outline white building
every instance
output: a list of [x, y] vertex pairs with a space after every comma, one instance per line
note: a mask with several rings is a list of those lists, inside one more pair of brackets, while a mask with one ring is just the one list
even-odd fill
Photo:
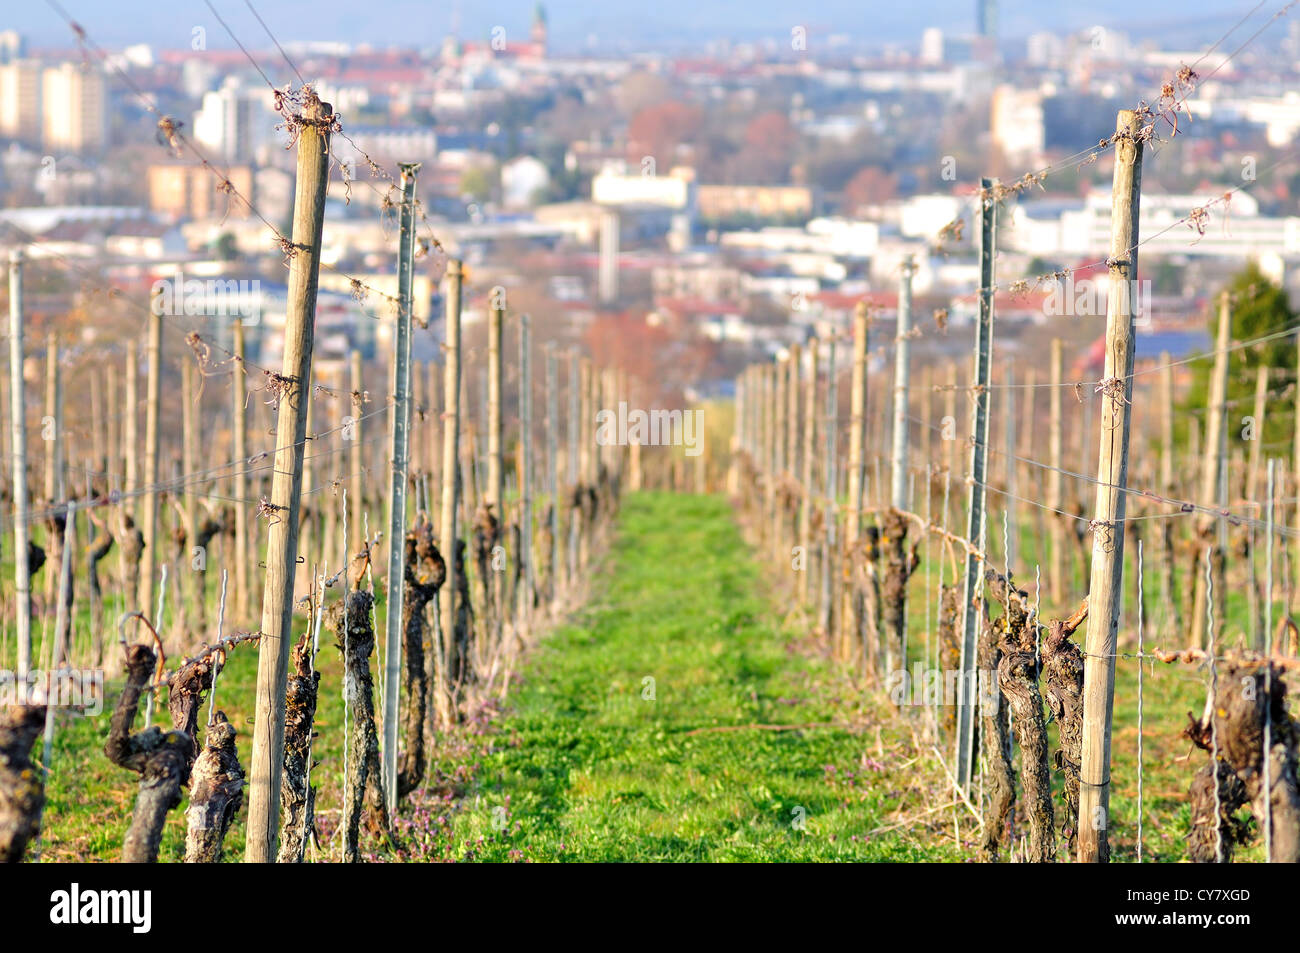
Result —
[[[1142, 254], [1198, 256], [1245, 260], [1270, 255], [1288, 259], [1300, 257], [1300, 217], [1273, 218], [1259, 215], [1258, 202], [1246, 192], [1234, 192], [1227, 204], [1221, 199], [1220, 195], [1142, 195], [1139, 229]], [[1078, 258], [1103, 260], [1109, 250], [1111, 197], [1108, 190], [1095, 190], [1083, 201], [1044, 200], [1019, 203], [1011, 213], [1005, 243], [1028, 254], [1063, 259]], [[1205, 209], [1202, 232], [1188, 221], [1195, 209]]]
[[340, 137], [332, 146], [339, 161], [351, 161], [358, 175], [366, 175], [364, 153], [381, 162], [432, 162], [439, 157], [437, 134], [431, 127], [415, 126], [396, 127], [359, 127], [349, 134], [352, 142]]
[[8, 63], [27, 57], [27, 45], [24, 37], [16, 31], [12, 30], [0, 31], [0, 63]]
[[943, 31], [937, 28], [932, 27], [926, 29], [922, 35], [920, 51], [920, 62], [930, 65], [938, 65], [944, 63], [944, 36]]
[[1300, 132], [1300, 93], [1288, 90], [1280, 97], [1254, 97], [1247, 99], [1221, 99], [1199, 98], [1187, 102], [1188, 109], [1195, 118], [1218, 122], [1242, 122], [1264, 127], [1269, 144], [1275, 148], [1284, 148], [1291, 145]]
[[625, 173], [606, 169], [592, 178], [592, 200], [598, 204], [616, 206], [629, 205], [656, 206], [676, 210], [684, 210], [695, 207], [695, 187], [693, 170], [679, 167], [674, 169], [667, 175]]
[[944, 227], [958, 217], [969, 202], [955, 196], [938, 194], [914, 196], [901, 201], [898, 211], [900, 232], [905, 236], [916, 238], [930, 239]]
[[1032, 65], [1040, 67], [1059, 67], [1063, 65], [1066, 53], [1066, 45], [1062, 38], [1054, 33], [1046, 32], [1039, 32], [1030, 35], [1027, 40], [1026, 47], [1026, 59]]
[[1097, 25], [1085, 31], [1082, 38], [1091, 52], [1091, 58], [1098, 61], [1117, 62], [1124, 62], [1130, 59], [1132, 48], [1127, 34], [1103, 26]]
[[1008, 85], [1000, 85], [995, 91], [992, 99], [990, 132], [994, 142], [1009, 162], [1015, 165], [1036, 164], [1045, 149], [1045, 128], [1041, 93], [1036, 90], [1024, 90]]
[[107, 144], [108, 103], [106, 83], [102, 72], [79, 64], [68, 62], [44, 71], [42, 81], [43, 142], [47, 149], [65, 149], [71, 151], [88, 151], [100, 149]]
[[41, 141], [42, 129], [42, 68], [38, 62], [31, 60], [17, 60], [0, 65], [0, 136], [35, 145]]
[[538, 194], [547, 188], [550, 182], [549, 173], [544, 163], [532, 156], [521, 156], [504, 163], [501, 168], [501, 183], [503, 204], [507, 209], [520, 208], [529, 208], [536, 204]]
[[221, 88], [204, 94], [201, 107], [194, 117], [194, 137], [198, 143], [216, 153], [215, 157], [227, 162], [248, 162], [255, 158], [258, 151], [276, 140], [275, 125], [281, 120], [273, 110], [269, 91], [260, 87], [246, 88], [237, 77], [229, 77]]

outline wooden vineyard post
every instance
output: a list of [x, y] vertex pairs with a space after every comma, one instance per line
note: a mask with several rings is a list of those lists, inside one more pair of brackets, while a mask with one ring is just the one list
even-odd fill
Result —
[[569, 378], [567, 434], [568, 447], [567, 458], [567, 506], [569, 514], [568, 545], [566, 565], [567, 594], [571, 597], [576, 587], [578, 578], [578, 541], [580, 526], [580, 511], [578, 500], [581, 480], [579, 439], [581, 407], [580, 385], [581, 377], [579, 356], [575, 350], [569, 353]]
[[833, 603], [834, 581], [839, 566], [837, 548], [838, 503], [836, 493], [836, 460], [838, 424], [836, 366], [836, 338], [833, 332], [828, 335], [828, 355], [824, 482], [825, 500], [824, 506], [825, 520], [823, 551], [823, 571], [821, 581], [821, 608], [820, 619], [823, 632], [830, 644], [834, 646], [833, 617]]
[[[57, 334], [50, 331], [47, 335], [45, 391], [41, 434], [45, 444], [45, 457], [43, 502], [46, 509], [61, 501], [62, 471], [64, 444], [62, 413], [62, 383], [60, 363], [60, 349]], [[52, 528], [46, 535], [46, 551], [52, 561], [62, 553], [63, 534]], [[46, 603], [53, 603], [59, 579], [57, 571], [51, 566], [44, 579]]]
[[[1231, 325], [1231, 308], [1227, 291], [1221, 293], [1215, 348], [1216, 353], [1207, 400], [1208, 417], [1202, 451], [1200, 502], [1203, 506], [1220, 507], [1225, 503], [1224, 463], [1226, 454], [1226, 430], [1225, 425]], [[1207, 648], [1207, 623], [1204, 574], [1198, 571], [1195, 575], [1190, 645]], [[1223, 522], [1209, 514], [1198, 517], [1199, 552], [1209, 545], [1217, 524], [1222, 530]], [[1222, 538], [1215, 545], [1222, 546]], [[1210, 561], [1217, 561], [1213, 553]]]
[[[866, 356], [869, 314], [866, 301], [859, 301], [855, 307], [853, 327], [853, 342], [849, 418], [849, 450], [847, 480], [848, 508], [845, 532], [845, 550], [851, 565], [854, 558], [853, 552], [860, 532], [864, 502], [864, 445], [866, 398]], [[856, 643], [865, 646], [862, 636], [862, 602], [856, 586], [851, 583], [847, 586], [840, 613], [846, 622], [843, 641], [836, 646], [837, 655], [843, 662], [849, 659]]]
[[439, 647], [434, 691], [437, 719], [444, 730], [450, 725], [454, 715], [451, 696], [452, 684], [448, 670], [455, 644], [457, 587], [455, 550], [458, 537], [457, 516], [459, 487], [458, 474], [461, 404], [461, 343], [460, 330], [462, 283], [461, 261], [451, 258], [446, 273], [447, 287], [445, 318], [442, 481], [439, 546], [444, 555], [446, 573], [439, 600], [441, 643]]
[[437, 429], [430, 431], [428, 441], [425, 441], [425, 451], [428, 456], [428, 462], [424, 466], [429, 475], [429, 498], [425, 505], [429, 507], [430, 518], [433, 514], [434, 503], [432, 498], [434, 480], [442, 466], [442, 445], [434, 435], [442, 436], [442, 369], [436, 361], [430, 360], [426, 368], [429, 380], [425, 382], [425, 391], [429, 396], [429, 421], [437, 421]]
[[1252, 437], [1249, 455], [1248, 472], [1245, 499], [1252, 501], [1257, 500], [1258, 474], [1261, 457], [1261, 447], [1264, 441], [1264, 427], [1266, 416], [1269, 367], [1262, 363], [1257, 369], [1257, 375], [1252, 420]]
[[997, 206], [992, 196], [993, 180], [984, 177], [981, 181], [981, 227], [979, 249], [981, 276], [974, 356], [974, 387], [970, 396], [973, 407], [971, 465], [963, 600], [961, 605], [963, 630], [960, 657], [961, 674], [958, 680], [957, 743], [957, 784], [964, 790], [969, 790], [974, 768], [977, 644], [977, 633], [982, 614], [982, 559], [976, 552], [984, 553], [985, 505], [989, 425], [988, 421], [994, 298], [994, 270]]
[[[1297, 386], [1294, 400], [1294, 413], [1296, 424], [1294, 428], [1291, 472], [1296, 496], [1300, 498], [1300, 386]], [[1295, 533], [1292, 548], [1292, 565], [1295, 576], [1291, 589], [1291, 598], [1293, 605], [1300, 601], [1300, 500], [1298, 498], [1293, 514]], [[1297, 377], [1300, 381], [1300, 335], [1296, 341], [1297, 350]], [[1291, 611], [1292, 606], [1287, 606], [1287, 612]]]
[[405, 593], [405, 553], [407, 498], [410, 466], [412, 286], [415, 238], [415, 195], [419, 163], [401, 163], [400, 168], [401, 202], [398, 265], [398, 307], [393, 348], [393, 422], [391, 430], [391, 476], [389, 498], [388, 554], [385, 611], [385, 671], [383, 719], [384, 739], [382, 748], [385, 789], [389, 813], [396, 811], [398, 795], [398, 772], [397, 759], [402, 650], [402, 610]]
[[[186, 543], [184, 552], [185, 562], [181, 567], [187, 578], [187, 584], [182, 591], [184, 596], [189, 598], [194, 616], [188, 618], [186, 609], [182, 607], [176, 618], [183, 621], [187, 619], [202, 630], [204, 621], [203, 578], [198, 574], [206, 570], [207, 553], [197, 551], [198, 517], [198, 500], [193, 482], [187, 479], [182, 494]], [[187, 475], [197, 471], [198, 426], [199, 408], [197, 399], [199, 394], [195, 379], [195, 362], [185, 359], [182, 364], [182, 470]]]
[[532, 419], [532, 377], [530, 316], [525, 314], [520, 316], [519, 337], [520, 361], [519, 413], [520, 429], [520, 479], [521, 483], [519, 548], [523, 569], [517, 614], [520, 629], [525, 633], [529, 631], [534, 603], [534, 578], [532, 535], [533, 474]]
[[[5, 461], [7, 465], [12, 465], [12, 453], [10, 441], [12, 435], [9, 425], [12, 418], [10, 401], [11, 391], [8, 379], [8, 358], [0, 359], [0, 421], [0, 461]], [[11, 473], [4, 473], [0, 466], [0, 498], [7, 495], [12, 499], [11, 495], [6, 493], [7, 488], [6, 481], [11, 477]], [[0, 542], [0, 553], [4, 548]], [[109, 413], [110, 419], [115, 415]], [[110, 362], [109, 369], [113, 368]]]
[[[108, 460], [105, 452], [106, 430], [102, 376], [97, 369], [91, 369], [89, 382], [92, 424], [92, 452], [93, 468], [103, 471], [108, 469]], [[91, 473], [87, 472], [86, 476], [90, 479]]]
[[1051, 343], [1049, 405], [1049, 469], [1047, 475], [1046, 504], [1050, 511], [1047, 516], [1051, 530], [1050, 584], [1052, 601], [1058, 605], [1064, 603], [1066, 586], [1065, 523], [1062, 481], [1063, 439], [1062, 431], [1063, 401], [1063, 340], [1054, 337]]
[[1010, 575], [1014, 570], [1018, 557], [1017, 520], [1017, 504], [1018, 491], [1016, 461], [1016, 390], [1014, 369], [1009, 365], [1005, 371], [1003, 411], [1004, 421], [1005, 470], [1004, 475], [1006, 492], [1003, 499], [1004, 512], [1007, 520], [1003, 554], [1006, 572]]
[[772, 557], [774, 561], [782, 560], [785, 541], [785, 515], [782, 499], [781, 487], [786, 469], [787, 415], [788, 401], [786, 391], [789, 376], [785, 363], [789, 361], [789, 354], [778, 356], [771, 369], [774, 376], [773, 403], [774, 438], [772, 479], [774, 491], [772, 519]]
[[895, 354], [895, 375], [894, 379], [891, 490], [891, 506], [898, 510], [906, 510], [909, 504], [908, 495], [909, 429], [908, 417], [910, 380], [910, 364], [913, 260], [909, 258], [903, 263], [900, 284]]
[[1160, 489], [1162, 493], [1173, 494], [1175, 490], [1174, 437], [1173, 413], [1174, 393], [1174, 371], [1172, 359], [1168, 351], [1162, 351], [1160, 356], [1161, 374], [1159, 397], [1160, 409], [1161, 443], [1162, 447], [1160, 465]]
[[328, 182], [330, 106], [311, 93], [304, 106], [299, 134], [287, 310], [281, 375], [278, 381], [278, 407], [272, 487], [267, 518], [266, 579], [263, 599], [252, 750], [245, 858], [248, 862], [273, 863], [279, 822], [285, 722], [285, 701], [298, 549], [299, 516], [307, 409], [309, 399], [316, 302], [326, 190]]
[[1093, 546], [1084, 667], [1083, 731], [1080, 779], [1078, 862], [1106, 862], [1109, 858], [1110, 749], [1114, 692], [1115, 658], [1122, 594], [1127, 479], [1134, 356], [1134, 308], [1136, 293], [1142, 157], [1141, 124], [1136, 111], [1121, 110], [1117, 116], [1116, 156], [1113, 180], [1109, 265], [1110, 281], [1101, 400], [1098, 478], [1093, 526]]
[[248, 454], [246, 400], [246, 376], [244, 371], [245, 341], [243, 320], [236, 320], [233, 329], [233, 350], [236, 358], [231, 387], [232, 395], [233, 449], [236, 460], [232, 484], [232, 495], [235, 500], [235, 545], [236, 615], [241, 621], [247, 618], [251, 604], [249, 562], [255, 561], [250, 548], [248, 519], [249, 506], [246, 502], [248, 481], [246, 471]]
[[797, 342], [790, 345], [788, 352], [786, 391], [786, 411], [787, 423], [785, 457], [786, 474], [792, 479], [796, 479], [798, 474], [800, 419], [800, 377], [802, 370], [802, 346]]
[[546, 440], [546, 496], [550, 505], [547, 516], [549, 537], [548, 565], [547, 576], [548, 582], [547, 603], [549, 611], [554, 613], [558, 606], [560, 588], [558, 582], [561, 562], [560, 557], [559, 518], [561, 502], [558, 490], [558, 411], [558, 374], [557, 359], [553, 342], [548, 342], [545, 348], [545, 370], [546, 414], [545, 418]]
[[[506, 299], [504, 289], [494, 289], [492, 305], [489, 311], [488, 340], [488, 399], [487, 403], [488, 423], [487, 427], [488, 461], [485, 500], [497, 522], [499, 538], [504, 533], [506, 525], [504, 498], [503, 417], [502, 410], [503, 355], [503, 328], [505, 319]], [[494, 570], [491, 584], [492, 604], [486, 609], [490, 614], [488, 627], [495, 645], [499, 645], [503, 635], [506, 573]]]
[[590, 359], [582, 357], [579, 361], [579, 398], [580, 402], [578, 458], [579, 462], [579, 482], [582, 489], [583, 499], [579, 514], [580, 530], [578, 537], [578, 561], [579, 571], [585, 570], [589, 564], [590, 540], [591, 529], [589, 514], [588, 496], [594, 489], [592, 456], [593, 430], [590, 422], [594, 420], [594, 410], [592, 402], [592, 368]]
[[[59, 361], [60, 349], [57, 335], [51, 331], [47, 336], [44, 408], [44, 418], [42, 422], [42, 434], [46, 441], [44, 480], [44, 501], [47, 506], [58, 501], [60, 472], [62, 460], [63, 440], [62, 428], [58, 418], [60, 413], [62, 384]], [[52, 573], [46, 576], [47, 582], [57, 582], [56, 576]]]
[[[126, 360], [124, 376], [124, 392], [122, 398], [122, 408], [124, 415], [120, 453], [124, 463], [124, 476], [123, 491], [127, 502], [124, 507], [124, 514], [139, 514], [134, 495], [139, 486], [138, 465], [138, 403], [139, 397], [138, 377], [139, 357], [137, 344], [133, 339], [126, 343]], [[132, 592], [128, 598], [133, 598], [136, 594]]]
[[[741, 468], [739, 458], [741, 454], [747, 452], [747, 416], [748, 412], [747, 381], [747, 369], [742, 371], [735, 379], [734, 410], [734, 434], [731, 442], [732, 458], [726, 485], [728, 496], [733, 499], [739, 499], [741, 483]], [[629, 466], [634, 453], [633, 447], [637, 442], [629, 437]]]
[[[1174, 367], [1169, 352], [1163, 351], [1160, 357], [1161, 373], [1158, 393], [1161, 441], [1161, 454], [1159, 476], [1159, 487], [1162, 494], [1176, 495], [1174, 433], [1173, 415], [1174, 411]], [[1176, 592], [1177, 556], [1175, 549], [1176, 520], [1162, 520], [1159, 530], [1165, 564], [1161, 576], [1161, 601], [1163, 605], [1163, 622], [1166, 632], [1182, 633], [1182, 617]]]
[[[958, 371], [956, 361], [948, 363], [947, 381], [944, 397], [944, 410], [945, 428], [952, 427], [951, 435], [944, 441], [947, 445], [943, 453], [945, 466], [951, 475], [956, 476], [960, 474], [960, 441], [956, 438]], [[945, 523], [948, 515], [944, 514]]]
[[771, 439], [771, 382], [767, 363], [761, 363], [756, 366], [757, 424], [758, 451], [755, 462], [757, 474], [761, 483], [762, 498], [756, 535], [760, 545], [767, 551], [770, 544], [768, 537], [773, 496], [772, 480], [770, 471]]
[[[314, 436], [318, 431], [317, 410], [314, 388], [309, 386], [304, 401], [307, 406], [304, 430], [303, 470], [300, 496], [312, 502], [300, 514], [298, 546], [300, 552], [311, 555], [313, 562], [319, 558], [319, 500], [313, 498], [316, 484], [316, 468], [315, 453], [318, 446]], [[313, 569], [305, 557], [298, 566], [293, 587], [297, 587], [299, 578], [309, 583]]]
[[807, 352], [809, 367], [804, 383], [804, 422], [802, 462], [799, 544], [802, 548], [804, 570], [800, 579], [800, 603], [811, 608], [811, 583], [812, 517], [814, 501], [814, 490], [813, 486], [817, 427], [816, 401], [818, 368], [820, 356], [819, 340], [814, 336], [808, 341]]
[[10, 392], [11, 438], [14, 521], [15, 620], [17, 647], [17, 677], [26, 680], [31, 664], [31, 619], [30, 566], [26, 557], [30, 539], [24, 382], [23, 370], [24, 352], [23, 252], [19, 249], [12, 249], [9, 258], [10, 366], [9, 380]]
[[[786, 467], [793, 488], [799, 476], [800, 394], [799, 386], [802, 363], [802, 347], [797, 343], [793, 343], [789, 350], [787, 393], [787, 434]], [[797, 521], [798, 504], [794, 503], [791, 515], [791, 533], [793, 534]], [[787, 545], [783, 558], [788, 558], [789, 554]]]
[[[154, 297], [148, 320], [148, 338], [147, 345], [148, 365], [146, 409], [145, 459], [143, 516], [144, 557], [139, 581], [138, 610], [148, 614], [154, 612], [154, 589], [159, 537], [159, 501], [157, 487], [159, 480], [159, 417], [161, 394], [161, 362], [163, 329], [161, 312], [162, 302], [161, 297]], [[129, 452], [134, 453], [136, 448], [129, 448]]]
[[364, 407], [363, 362], [359, 350], [352, 350], [350, 357], [350, 375], [352, 394], [351, 419], [344, 432], [344, 438], [350, 442], [348, 454], [350, 474], [349, 483], [349, 528], [356, 542], [347, 541], [347, 557], [349, 561], [366, 546], [364, 514], [364, 461], [363, 457]]
[[[910, 509], [909, 476], [909, 432], [910, 367], [913, 260], [909, 257], [903, 262], [901, 275], [896, 327], [893, 408], [891, 487], [890, 503], [893, 509], [901, 512]], [[887, 675], [896, 670], [906, 670], [907, 660], [906, 585], [904, 580], [897, 598], [897, 616], [900, 621], [897, 630], [887, 633]]]
[[[1255, 650], [1264, 655], [1269, 655], [1273, 652], [1272, 641], [1272, 626], [1274, 603], [1274, 571], [1276, 478], [1277, 460], [1271, 457], [1267, 460], [1266, 497], [1264, 508], [1265, 534], [1265, 581], [1264, 604], [1264, 625], [1261, 631], [1257, 634]], [[1270, 842], [1266, 836], [1266, 843]]]
[[105, 366], [104, 402], [105, 414], [105, 428], [104, 452], [105, 488], [110, 492], [115, 489], [120, 489], [121, 457], [120, 418], [117, 410], [119, 406], [118, 389], [118, 367], [111, 359]]

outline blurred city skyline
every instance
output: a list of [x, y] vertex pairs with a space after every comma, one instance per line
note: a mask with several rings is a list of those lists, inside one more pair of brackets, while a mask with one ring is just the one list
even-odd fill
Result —
[[[702, 3], [680, 0], [644, 4], [620, 0], [594, 6], [578, 0], [553, 0], [545, 4], [553, 52], [590, 52], [599, 47], [621, 50], [679, 49], [721, 44], [775, 44], [788, 50], [791, 28], [803, 25], [811, 43], [824, 42], [828, 48], [863, 50], [917, 46], [925, 29], [937, 27], [952, 35], [976, 34], [980, 0], [932, 0], [920, 5], [851, 3], [847, 0], [822, 0], [793, 9], [783, 0]], [[476, 40], [501, 27], [507, 35], [526, 35], [537, 6], [535, 0], [499, 0], [491, 4], [452, 3], [431, 5], [417, 0], [388, 0], [367, 6], [341, 0], [277, 0], [257, 7], [271, 29], [291, 44], [338, 43], [379, 47], [436, 48], [448, 34]], [[1044, 5], [1034, 0], [994, 0], [991, 5], [995, 35], [1002, 42], [1022, 41], [1036, 32], [1074, 32], [1098, 25], [1125, 30], [1135, 41], [1164, 45], [1209, 43], [1251, 9], [1247, 2], [1192, 10], [1172, 0], [1149, 0], [1134, 17], [1132, 5], [1121, 0], [1097, 0], [1085, 6]], [[158, 17], [158, 0], [115, 0], [110, 4], [65, 0], [63, 7], [103, 43], [115, 46], [143, 43], [165, 48], [189, 48], [193, 27], [205, 27], [209, 49], [235, 48], [202, 0], [179, 6], [167, 5], [167, 17]], [[4, 28], [20, 31], [37, 47], [70, 46], [66, 25], [46, 4], [38, 3], [6, 10]], [[261, 29], [244, 4], [227, 3], [216, 9], [239, 32]]]

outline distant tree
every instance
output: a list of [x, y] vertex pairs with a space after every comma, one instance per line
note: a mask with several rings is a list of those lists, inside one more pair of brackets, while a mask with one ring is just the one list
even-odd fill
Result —
[[466, 196], [477, 202], [482, 202], [491, 197], [497, 178], [497, 173], [495, 167], [480, 166], [473, 166], [466, 169], [462, 174], [460, 179], [459, 188], [461, 195]]
[[[1293, 398], [1283, 401], [1279, 393], [1286, 383], [1295, 381], [1297, 362], [1296, 339], [1291, 335], [1230, 352], [1227, 396], [1229, 403], [1227, 432], [1230, 446], [1249, 447], [1243, 437], [1242, 418], [1252, 413], [1257, 370], [1262, 365], [1273, 369], [1262, 437], [1266, 444], [1291, 444], [1295, 422]], [[1285, 290], [1272, 282], [1252, 261], [1230, 281], [1227, 289], [1231, 297], [1231, 342], [1238, 343], [1263, 337], [1276, 332], [1296, 329], [1300, 323]], [[1195, 362], [1188, 410], [1203, 411], [1214, 362], [1209, 358]], [[1218, 317], [1218, 295], [1210, 300], [1208, 326], [1212, 342], [1217, 331]]]
[[798, 140], [797, 133], [783, 113], [773, 111], [757, 115], [746, 125], [743, 135], [744, 146], [739, 156], [741, 176], [756, 184], [779, 184], [787, 181], [794, 150]]
[[852, 217], [861, 206], [883, 203], [897, 196], [897, 177], [876, 166], [867, 166], [857, 172], [844, 188], [844, 212]]
[[703, 124], [703, 112], [693, 105], [676, 102], [666, 102], [640, 109], [633, 117], [629, 125], [628, 140], [629, 158], [635, 162], [646, 155], [655, 158], [657, 171], [666, 172], [673, 163], [680, 145], [691, 143], [699, 133]]
[[659, 75], [642, 71], [630, 73], [620, 82], [615, 92], [616, 101], [625, 115], [633, 115], [642, 110], [665, 102], [671, 99], [672, 94], [668, 82]]
[[1162, 258], [1157, 262], [1153, 279], [1153, 292], [1160, 295], [1176, 295], [1182, 291], [1182, 285], [1183, 269], [1167, 258]]
[[568, 168], [565, 162], [565, 146], [562, 142], [549, 141], [539, 145], [537, 156], [546, 166], [549, 177], [548, 185], [538, 193], [537, 200], [538, 204], [542, 204], [574, 200], [590, 193], [589, 177], [574, 169]]
[[224, 262], [229, 262], [237, 260], [239, 255], [236, 239], [232, 232], [222, 232], [214, 242], [214, 253], [217, 259]]
[[718, 356], [718, 345], [693, 330], [648, 324], [642, 316], [605, 314], [594, 318], [583, 336], [593, 358], [599, 364], [622, 368], [642, 383], [642, 398], [648, 406], [681, 406], [683, 392], [703, 378]]

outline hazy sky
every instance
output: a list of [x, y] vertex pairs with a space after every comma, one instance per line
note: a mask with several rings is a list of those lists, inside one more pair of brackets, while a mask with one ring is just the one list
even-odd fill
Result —
[[[692, 37], [752, 40], [769, 35], [787, 42], [793, 25], [806, 25], [812, 48], [818, 35], [844, 33], [859, 39], [917, 44], [922, 29], [934, 25], [955, 33], [972, 32], [976, 0], [922, 0], [910, 3], [875, 0], [609, 0], [551, 0], [546, 5], [554, 45], [574, 49], [594, 38], [597, 46], [647, 46]], [[385, 44], [435, 46], [448, 31], [457, 9], [463, 38], [484, 37], [496, 25], [505, 27], [508, 39], [524, 38], [532, 17], [534, 0], [370, 0], [254, 0], [255, 6], [282, 43], [297, 40], [341, 40]], [[1254, 2], [1188, 3], [1184, 0], [1144, 0], [1135, 16], [1133, 0], [1090, 0], [1086, 6], [1037, 0], [1001, 0], [999, 7], [1000, 36], [1019, 38], [1041, 29], [1061, 31], [1101, 24], [1127, 29], [1135, 39], [1163, 39], [1173, 44], [1211, 41], [1252, 7]], [[232, 45], [202, 0], [61, 0], [63, 6], [101, 43], [115, 48], [135, 41], [176, 48], [188, 47], [193, 26], [205, 26], [211, 49]], [[70, 30], [44, 2], [8, 0], [0, 26], [17, 29], [38, 46], [71, 45]], [[269, 42], [242, 0], [212, 0], [245, 43], [261, 49]], [[1268, 0], [1256, 18], [1261, 23], [1283, 2]], [[1283, 24], [1269, 32], [1284, 32]]]

